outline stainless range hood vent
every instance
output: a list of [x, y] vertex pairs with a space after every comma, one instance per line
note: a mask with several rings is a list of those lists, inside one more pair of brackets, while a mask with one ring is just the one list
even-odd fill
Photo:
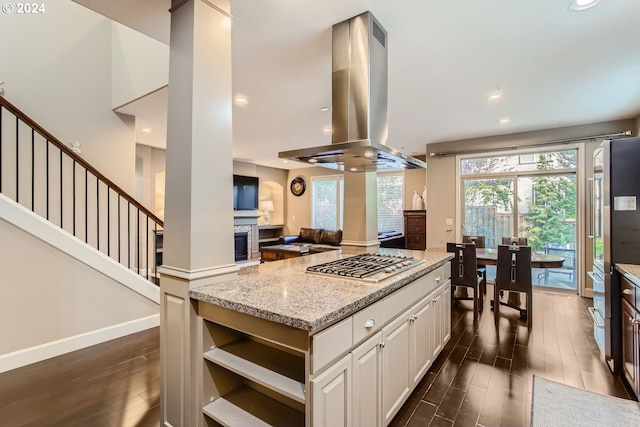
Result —
[[387, 33], [369, 11], [333, 26], [332, 73], [332, 144], [323, 146], [289, 151], [279, 153], [280, 158], [290, 159], [338, 170], [355, 172], [400, 170], [405, 169], [426, 168], [426, 163], [413, 157], [387, 146], [388, 132], [387, 89]]

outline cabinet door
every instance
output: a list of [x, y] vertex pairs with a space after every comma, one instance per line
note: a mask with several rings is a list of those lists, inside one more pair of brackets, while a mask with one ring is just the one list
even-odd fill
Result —
[[432, 303], [432, 343], [431, 347], [432, 351], [432, 356], [434, 360], [438, 356], [442, 349], [443, 345], [443, 330], [442, 323], [443, 313], [442, 288], [440, 288], [430, 295]]
[[382, 332], [380, 331], [368, 340], [356, 348], [352, 353], [352, 377], [353, 385], [352, 404], [353, 426], [358, 427], [382, 427], [382, 350]]
[[409, 368], [409, 350], [410, 346], [409, 325], [408, 316], [409, 312], [405, 312], [400, 317], [389, 324], [382, 330], [383, 336], [383, 389], [382, 393], [384, 424], [387, 425], [400, 408], [409, 394], [412, 385], [411, 381], [412, 377]]
[[349, 426], [351, 421], [351, 354], [349, 354], [342, 359], [331, 366], [311, 381], [312, 403], [312, 425], [315, 427], [332, 426]]
[[635, 310], [626, 300], [622, 299], [622, 342], [623, 372], [630, 386], [635, 389], [636, 395], [638, 394], [638, 344], [638, 326], [635, 319], [639, 317]]
[[452, 307], [451, 288], [451, 284], [450, 280], [447, 280], [444, 285], [442, 293], [442, 311], [443, 345], [447, 344], [451, 337], [451, 311]]
[[419, 382], [432, 363], [432, 351], [431, 347], [432, 343], [431, 337], [432, 331], [432, 303], [431, 299], [428, 295], [414, 307], [412, 316], [410, 320], [411, 356], [411, 362], [412, 384], [414, 385]]

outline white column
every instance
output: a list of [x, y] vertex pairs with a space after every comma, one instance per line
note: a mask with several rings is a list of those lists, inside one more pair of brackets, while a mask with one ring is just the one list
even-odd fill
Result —
[[378, 240], [377, 191], [377, 172], [364, 172], [358, 173], [344, 172], [344, 224], [343, 229], [342, 252], [350, 253], [376, 252], [381, 244]]
[[230, 0], [172, 0], [171, 23], [166, 173], [165, 225], [163, 266], [160, 270], [161, 304], [161, 425], [166, 426], [203, 426], [202, 368], [202, 325], [188, 296], [189, 289], [233, 277], [237, 269], [234, 262], [233, 236], [232, 169], [232, 126]]

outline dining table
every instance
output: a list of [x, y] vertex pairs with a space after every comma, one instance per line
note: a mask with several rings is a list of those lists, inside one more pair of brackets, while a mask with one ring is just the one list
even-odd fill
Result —
[[[563, 266], [564, 258], [560, 256], [536, 252], [532, 252], [532, 268], [559, 268]], [[497, 256], [498, 252], [497, 248], [477, 248], [476, 250], [477, 264], [481, 266], [493, 265], [497, 265]]]
[[[562, 268], [565, 259], [561, 256], [536, 252], [532, 252], [532, 268]], [[476, 255], [478, 267], [479, 266], [497, 265], [498, 248], [476, 248]], [[526, 309], [521, 307], [520, 292], [509, 292], [507, 302], [500, 302], [501, 304], [515, 309], [519, 311], [521, 317], [526, 316]], [[462, 288], [461, 291], [466, 291], [466, 288]], [[492, 308], [494, 302], [491, 300]]]

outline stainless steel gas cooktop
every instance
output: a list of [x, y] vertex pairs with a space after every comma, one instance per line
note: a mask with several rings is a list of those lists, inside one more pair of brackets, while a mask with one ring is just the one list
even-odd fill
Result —
[[309, 273], [324, 275], [335, 276], [372, 282], [378, 282], [399, 273], [407, 270], [417, 265], [424, 263], [424, 260], [417, 260], [412, 257], [401, 255], [362, 254], [308, 267], [306, 270]]

